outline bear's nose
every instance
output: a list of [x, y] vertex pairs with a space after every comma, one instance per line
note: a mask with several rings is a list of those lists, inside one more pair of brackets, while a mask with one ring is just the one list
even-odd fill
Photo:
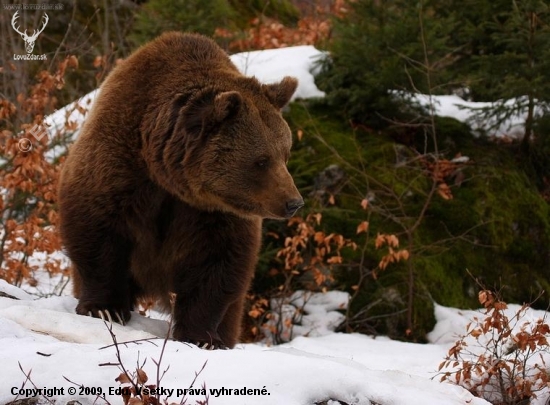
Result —
[[294, 213], [302, 207], [304, 206], [304, 202], [302, 198], [298, 198], [300, 199], [293, 199], [286, 202], [286, 217], [290, 217], [294, 215]]

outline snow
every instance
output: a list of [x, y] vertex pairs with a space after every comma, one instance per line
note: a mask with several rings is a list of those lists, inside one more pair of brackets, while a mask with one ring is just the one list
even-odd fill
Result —
[[257, 77], [263, 83], [270, 83], [277, 82], [286, 76], [292, 76], [298, 79], [299, 85], [292, 99], [293, 100], [298, 99], [317, 98], [324, 97], [325, 93], [319, 90], [315, 84], [314, 77], [318, 69], [318, 63], [325, 57], [325, 53], [318, 50], [312, 46], [297, 46], [285, 48], [239, 53], [231, 56], [231, 60], [244, 75]]
[[91, 108], [95, 99], [99, 93], [98, 88], [77, 100], [58, 110], [45, 118], [45, 125], [49, 132], [50, 136], [55, 136], [66, 131], [66, 127], [75, 129], [81, 126], [87, 113]]
[[[61, 251], [55, 251], [51, 253], [47, 253], [43, 251], [35, 250], [27, 259], [26, 257], [30, 276], [22, 286], [22, 290], [35, 296], [44, 296], [59, 295], [70, 292], [72, 287], [68, 276], [70, 261], [66, 255]], [[17, 261], [25, 259], [23, 252], [11, 249], [11, 245], [7, 241], [5, 247], [6, 255], [10, 260]], [[56, 264], [63, 273], [53, 275], [43, 270], [49, 262], [51, 264]], [[21, 244], [26, 242], [21, 237]]]
[[4, 296], [14, 298], [21, 300], [28, 300], [34, 298], [24, 291], [8, 283], [4, 280], [0, 278], [0, 290], [1, 296]]
[[[409, 98], [412, 102], [424, 107], [430, 112], [437, 116], [454, 118], [462, 122], [469, 124], [472, 129], [474, 135], [478, 136], [484, 134], [492, 138], [502, 138], [521, 139], [524, 134], [524, 123], [527, 115], [526, 100], [523, 98], [516, 98], [508, 100], [503, 100], [494, 103], [486, 102], [473, 102], [467, 101], [456, 95], [446, 95], [430, 96], [423, 94], [419, 94], [399, 93], [404, 97]], [[508, 117], [504, 117], [500, 120], [495, 117], [488, 118], [484, 116], [483, 111], [492, 110], [496, 110], [499, 105], [514, 111]], [[544, 106], [540, 105], [535, 108], [535, 116], [542, 115]]]
[[[429, 340], [434, 343], [449, 345], [454, 343], [460, 335], [465, 335], [466, 327], [472, 320], [477, 319], [481, 320], [485, 318], [485, 315], [476, 310], [466, 310], [444, 307], [436, 304], [435, 309], [435, 315], [437, 323], [433, 330], [427, 336]], [[533, 323], [538, 319], [544, 319], [548, 320], [550, 314], [545, 311], [528, 308], [520, 313], [521, 322], [512, 322], [514, 325], [513, 332], [517, 333], [521, 325], [525, 322]], [[516, 304], [509, 304], [503, 313], [511, 320], [516, 316], [522, 307]]]
[[350, 298], [349, 294], [345, 292], [333, 291], [329, 294], [318, 293], [314, 293], [306, 291], [297, 291], [286, 299], [275, 298], [270, 300], [271, 317], [262, 329], [268, 342], [274, 341], [273, 336], [273, 330], [277, 330], [282, 340], [286, 342], [297, 336], [323, 336], [332, 332], [344, 321], [344, 315], [338, 311], [346, 308]]
[[[324, 336], [310, 337], [300, 336], [285, 344], [270, 347], [262, 344], [240, 344], [232, 351], [207, 351], [179, 342], [168, 340], [159, 370], [169, 369], [158, 385], [165, 390], [162, 397], [171, 402], [179, 402], [183, 395], [182, 390], [187, 388], [204, 365], [193, 387], [199, 389], [205, 385], [210, 404], [254, 404], [293, 405], [312, 404], [331, 399], [353, 404], [406, 404], [415, 405], [466, 404], [479, 405], [488, 403], [457, 386], [432, 379], [447, 350], [446, 345], [432, 344], [425, 345], [393, 341], [384, 337], [374, 338], [362, 335], [327, 332]], [[67, 296], [43, 298], [32, 300], [30, 296], [5, 283], [0, 283], [0, 290], [22, 299], [0, 298], [0, 356], [3, 360], [0, 404], [14, 400], [11, 389], [19, 390], [25, 380], [25, 374], [31, 371], [32, 384], [28, 381], [23, 388], [60, 388], [52, 399], [61, 404], [76, 398], [82, 405], [95, 403], [96, 397], [90, 395], [69, 394], [68, 389], [75, 386], [63, 377], [86, 387], [101, 387], [107, 401], [113, 404], [122, 403], [122, 398], [113, 391], [120, 385], [114, 380], [121, 372], [116, 366], [105, 365], [117, 363], [116, 351], [107, 326], [103, 321], [74, 314], [76, 299]], [[168, 328], [168, 322], [147, 318], [135, 313], [127, 326], [111, 325], [118, 342], [122, 363], [131, 371], [144, 362], [143, 369], [149, 378], [148, 384], [156, 384], [156, 367], [153, 360], [158, 361]], [[313, 313], [329, 313], [347, 302], [347, 293], [330, 292], [309, 297], [305, 306]], [[222, 387], [226, 389], [256, 389], [256, 395], [220, 394]], [[188, 404], [205, 398], [200, 394], [188, 396]]]

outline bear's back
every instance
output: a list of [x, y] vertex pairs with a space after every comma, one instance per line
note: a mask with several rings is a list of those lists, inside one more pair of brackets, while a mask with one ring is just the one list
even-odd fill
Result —
[[[109, 75], [102, 85], [97, 99], [87, 119], [77, 143], [81, 143], [90, 137], [115, 138], [115, 143], [126, 143], [122, 147], [138, 148], [137, 137], [128, 135], [137, 132], [143, 118], [151, 110], [158, 110], [159, 105], [170, 102], [175, 94], [191, 87], [201, 87], [224, 81], [224, 77], [241, 75], [228, 56], [213, 40], [198, 34], [187, 34], [176, 32], [168, 32], [134, 52], [130, 57], [120, 63]], [[125, 136], [119, 135], [120, 128], [127, 128]], [[105, 139], [100, 142], [105, 145], [109, 140]]]
[[[124, 101], [133, 105], [147, 104], [153, 98], [166, 99], [168, 95], [179, 89], [183, 89], [193, 83], [204, 84], [215, 80], [226, 74], [240, 76], [238, 69], [234, 66], [229, 57], [215, 42], [208, 38], [198, 34], [187, 34], [176, 32], [168, 32], [146, 45], [140, 48], [113, 70], [101, 87], [100, 97], [105, 94], [112, 98], [119, 95], [118, 99], [111, 99], [110, 102]], [[131, 99], [134, 94], [136, 99]]]
[[144, 50], [148, 54], [152, 55], [153, 58], [157, 58], [161, 55], [168, 56], [165, 60], [179, 64], [198, 64], [201, 66], [214, 64], [218, 65], [222, 64], [227, 65], [232, 65], [228, 56], [213, 40], [202, 35], [176, 32], [167, 32], [136, 52], [133, 56], [140, 57], [140, 51]]

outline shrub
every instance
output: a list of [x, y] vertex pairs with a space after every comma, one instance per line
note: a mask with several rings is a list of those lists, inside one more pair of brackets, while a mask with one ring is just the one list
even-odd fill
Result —
[[28, 95], [21, 94], [14, 103], [6, 99], [0, 100], [0, 143], [2, 147], [0, 157], [0, 213], [0, 278], [19, 286], [25, 278], [35, 285], [33, 272], [43, 269], [50, 275], [66, 271], [66, 264], [61, 255], [52, 255], [62, 249], [56, 227], [58, 216], [56, 206], [57, 186], [60, 170], [59, 163], [48, 154], [51, 150], [50, 135], [45, 127], [44, 116], [53, 110], [56, 101], [55, 93], [64, 86], [64, 77], [66, 70], [77, 67], [76, 57], [66, 57], [54, 74], [44, 70], [38, 74], [38, 83], [31, 87]]
[[539, 397], [550, 398], [549, 391], [550, 377], [547, 364], [549, 357], [549, 345], [547, 337], [550, 333], [550, 326], [545, 317], [532, 317], [529, 305], [525, 304], [515, 311], [510, 311], [505, 303], [499, 299], [498, 294], [483, 289], [479, 294], [479, 300], [486, 310], [481, 318], [476, 317], [466, 326], [466, 335], [460, 338], [449, 351], [447, 356], [438, 369], [443, 370], [441, 380], [455, 383], [464, 387], [476, 395], [498, 405], [511, 405], [522, 404]]
[[[392, 90], [417, 90], [431, 93], [435, 90], [443, 90], [437, 86], [448, 83], [445, 68], [454, 61], [453, 52], [449, 45], [449, 34], [458, 26], [452, 17], [439, 14], [436, 7], [439, 2], [431, 1], [413, 2], [406, 0], [394, 0], [381, 2], [376, 0], [358, 0], [349, 2], [349, 11], [334, 21], [333, 41], [330, 47], [331, 57], [324, 66], [324, 72], [319, 78], [320, 85], [328, 94], [328, 101], [355, 121], [379, 127], [388, 119], [405, 122], [405, 115], [400, 112], [399, 103], [392, 95]], [[427, 69], [427, 55], [432, 63], [428, 73]]]

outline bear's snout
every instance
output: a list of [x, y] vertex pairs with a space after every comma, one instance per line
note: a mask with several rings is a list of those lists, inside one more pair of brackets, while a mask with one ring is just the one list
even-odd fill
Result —
[[292, 217], [298, 210], [304, 206], [304, 202], [302, 198], [298, 198], [300, 199], [292, 199], [287, 201], [285, 205], [286, 212], [285, 215], [288, 218]]

